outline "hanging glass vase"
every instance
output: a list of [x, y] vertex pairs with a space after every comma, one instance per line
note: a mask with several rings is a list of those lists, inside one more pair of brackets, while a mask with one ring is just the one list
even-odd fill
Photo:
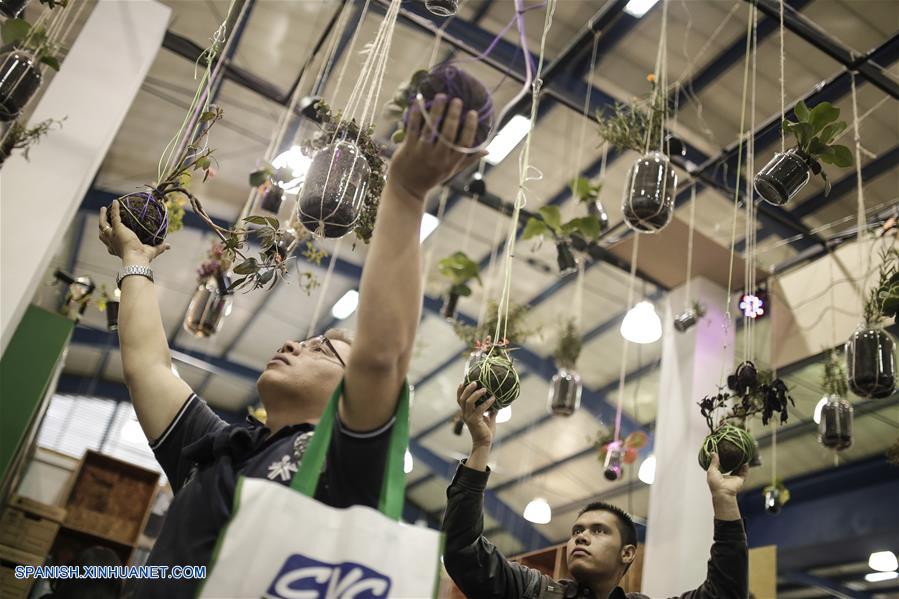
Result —
[[563, 416], [570, 416], [579, 408], [582, 394], [582, 383], [581, 378], [577, 372], [564, 368], [559, 368], [557, 372], [552, 378], [548, 398], [548, 409], [551, 414]]
[[368, 162], [355, 143], [345, 140], [339, 140], [316, 153], [308, 170], [297, 204], [297, 217], [308, 230], [316, 235], [332, 238], [341, 237], [351, 231], [358, 220], [366, 195], [371, 172]]
[[566, 241], [561, 241], [556, 243], [557, 255], [557, 263], [559, 268], [560, 276], [565, 276], [577, 271], [577, 261], [572, 251], [571, 245]]
[[106, 307], [107, 327], [109, 331], [118, 331], [118, 317], [120, 302], [117, 300], [107, 300]]
[[842, 450], [852, 445], [853, 407], [847, 400], [834, 393], [827, 397], [827, 403], [821, 408], [818, 439], [822, 445], [831, 449]]
[[600, 230], [605, 231], [608, 226], [609, 218], [607, 212], [606, 212], [602, 203], [598, 198], [597, 200], [590, 201], [587, 205], [588, 214], [597, 218], [600, 223]]
[[765, 509], [768, 513], [777, 514], [780, 512], [782, 506], [781, 493], [779, 489], [775, 487], [768, 487], [765, 492]]
[[433, 14], [443, 17], [451, 16], [457, 13], [460, 0], [426, 0], [425, 3], [426, 8]]
[[450, 320], [454, 320], [456, 314], [457, 306], [460, 295], [456, 293], [450, 292], [444, 296], [444, 301], [441, 312], [445, 319]]
[[225, 319], [230, 313], [232, 308], [233, 292], [229, 290], [230, 282], [228, 275], [220, 273], [215, 277], [211, 277], [199, 285], [193, 295], [183, 322], [184, 329], [195, 336], [202, 338], [208, 338], [219, 332]]
[[13, 50], [0, 56], [0, 121], [11, 121], [17, 118], [25, 106], [39, 88], [42, 78], [38, 64], [33, 55], [20, 50]]
[[5, 17], [12, 19], [18, 18], [24, 9], [28, 2], [28, 0], [0, 0], [0, 13]]
[[615, 481], [619, 479], [621, 475], [624, 450], [620, 442], [613, 442], [608, 445], [604, 463], [604, 477], [610, 481]]
[[800, 191], [808, 182], [810, 178], [810, 170], [809, 163], [795, 147], [785, 152], [776, 154], [754, 178], [754, 188], [764, 200], [773, 205], [784, 205]]
[[271, 181], [264, 191], [258, 193], [258, 205], [261, 210], [273, 215], [277, 216], [284, 200], [284, 191], [282, 187], [276, 183]]
[[650, 152], [638, 160], [630, 169], [627, 176], [622, 209], [626, 224], [635, 231], [643, 233], [656, 233], [664, 228], [671, 221], [674, 210], [674, 200], [677, 184], [677, 176], [668, 158], [660, 152]]
[[867, 328], [861, 327], [852, 334], [846, 346], [847, 370], [850, 389], [857, 395], [868, 398], [884, 398], [892, 395], [896, 387], [895, 343], [891, 336], [881, 328]]
[[464, 384], [477, 383], [479, 388], [483, 388], [487, 390], [486, 398], [494, 397], [495, 401], [491, 408], [495, 412], [513, 403], [520, 393], [520, 379], [509, 353], [504, 349], [495, 346], [474, 351], [469, 357], [465, 367]]

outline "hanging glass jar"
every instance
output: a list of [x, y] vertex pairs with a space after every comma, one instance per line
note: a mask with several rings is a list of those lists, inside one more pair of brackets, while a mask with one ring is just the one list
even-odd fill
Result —
[[896, 387], [895, 343], [891, 336], [881, 328], [868, 328], [860, 327], [852, 335], [846, 345], [847, 371], [850, 389], [857, 395], [868, 398], [884, 398], [892, 395]]
[[444, 296], [444, 301], [441, 312], [445, 319], [451, 321], [455, 319], [457, 306], [460, 296], [458, 293], [454, 293], [451, 291]]
[[604, 463], [604, 477], [610, 481], [615, 481], [619, 479], [621, 475], [622, 465], [624, 450], [620, 442], [613, 442], [608, 445]]
[[19, 50], [13, 50], [0, 56], [0, 121], [11, 121], [18, 117], [24, 107], [39, 88], [42, 78], [37, 62], [32, 54]]
[[258, 205], [261, 210], [273, 215], [277, 216], [284, 200], [284, 189], [274, 181], [270, 181], [264, 191], [258, 192]]
[[460, 0], [426, 0], [425, 3], [426, 8], [433, 14], [443, 17], [451, 16], [457, 13]]
[[836, 450], [842, 450], [851, 446], [852, 442], [853, 406], [846, 400], [838, 395], [832, 394], [827, 397], [827, 402], [821, 409], [819, 427], [818, 441], [824, 446]]
[[557, 372], [552, 378], [548, 398], [548, 406], [549, 412], [555, 415], [570, 416], [579, 408], [582, 394], [582, 383], [581, 378], [577, 372], [564, 368], [559, 368]]
[[781, 494], [780, 489], [773, 487], [768, 487], [765, 491], [765, 508], [768, 513], [777, 514], [780, 512], [782, 505]]
[[28, 2], [28, 0], [0, 0], [0, 13], [5, 17], [12, 19], [18, 18], [24, 9]]
[[622, 209], [625, 220], [628, 226], [638, 232], [645, 233], [655, 233], [663, 229], [671, 221], [674, 210], [674, 200], [677, 184], [677, 176], [668, 158], [660, 152], [649, 152], [637, 161], [628, 172]]
[[120, 301], [118, 300], [109, 299], [106, 304], [107, 327], [109, 331], [118, 331], [118, 317]]
[[571, 244], [566, 241], [560, 241], [556, 243], [557, 255], [557, 263], [559, 268], [560, 276], [565, 276], [577, 271], [577, 260], [572, 251]]
[[297, 217], [308, 230], [316, 235], [332, 238], [341, 237], [351, 231], [358, 220], [367, 191], [371, 172], [368, 162], [356, 144], [347, 140], [338, 140], [315, 154], [306, 176], [297, 204]]
[[230, 281], [227, 274], [219, 273], [215, 277], [211, 277], [199, 285], [193, 295], [183, 322], [184, 329], [195, 336], [202, 338], [208, 338], [219, 332], [225, 319], [230, 313], [232, 308], [233, 292], [229, 289]]
[[754, 178], [754, 188], [764, 200], [773, 205], [784, 205], [800, 191], [808, 182], [810, 178], [810, 169], [809, 162], [795, 147], [783, 153], [778, 152]]

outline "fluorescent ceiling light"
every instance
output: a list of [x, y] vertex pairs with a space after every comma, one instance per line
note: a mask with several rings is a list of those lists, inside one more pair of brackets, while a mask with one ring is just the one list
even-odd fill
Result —
[[511, 419], [512, 415], [512, 406], [506, 406], [498, 411], [496, 418], [496, 423], [503, 423], [507, 422]]
[[424, 242], [434, 231], [439, 224], [439, 219], [435, 216], [428, 213], [424, 213], [421, 224], [420, 231], [420, 242]]
[[641, 465], [638, 472], [638, 478], [647, 485], [654, 484], [656, 465], [656, 456], [651, 455], [645, 459]]
[[292, 169], [293, 173], [294, 179], [280, 183], [280, 186], [287, 191], [295, 190], [301, 186], [304, 180], [312, 161], [312, 159], [304, 154], [299, 146], [294, 146], [282, 153], [272, 161], [272, 166], [276, 168], [288, 167]]
[[661, 322], [652, 304], [647, 301], [641, 301], [628, 311], [621, 324], [620, 333], [625, 339], [634, 343], [643, 344], [653, 343], [661, 338], [662, 332]]
[[124, 423], [120, 431], [121, 439], [132, 444], [139, 445], [147, 442], [146, 437], [137, 420], [135, 419], [131, 419]]
[[899, 563], [895, 554], [890, 551], [882, 551], [878, 552], [870, 553], [868, 564], [872, 569], [881, 572], [889, 572], [897, 570], [899, 567]]
[[531, 127], [531, 122], [529, 118], [521, 115], [515, 115], [495, 136], [486, 149], [488, 153], [486, 157], [487, 163], [495, 166], [504, 160], [524, 138], [527, 134]]
[[354, 289], [351, 289], [344, 294], [333, 306], [331, 313], [334, 318], [341, 320], [348, 318], [356, 309], [358, 305], [359, 295], [358, 291]]
[[528, 503], [523, 513], [525, 519], [536, 524], [548, 524], [551, 520], [551, 508], [545, 499], [537, 497]]
[[659, 0], [631, 0], [624, 6], [624, 11], [636, 18], [642, 18]]
[[820, 399], [815, 408], [813, 415], [813, 419], [816, 424], [820, 424], [822, 409], [826, 405], [828, 400], [828, 395]]
[[892, 571], [894, 572], [878, 572], [870, 573], [866, 574], [865, 579], [868, 582], [880, 582], [894, 579], [899, 578], [899, 572]]
[[414, 467], [413, 462], [413, 458], [408, 448], [405, 452], [404, 461], [404, 473], [407, 474], [411, 473]]

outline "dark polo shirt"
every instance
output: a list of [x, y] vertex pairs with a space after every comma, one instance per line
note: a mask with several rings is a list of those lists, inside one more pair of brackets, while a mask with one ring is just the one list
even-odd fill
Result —
[[[227, 425], [197, 395], [191, 395], [167, 429], [151, 446], [175, 493], [160, 534], [149, 556], [147, 564], [160, 566], [207, 565], [222, 527], [231, 515], [236, 485], [239, 476], [263, 478], [286, 485], [290, 484], [315, 427], [305, 423], [285, 427], [273, 434], [255, 418], [248, 417], [246, 425]], [[348, 430], [336, 419], [331, 441], [315, 498], [328, 505], [341, 508], [359, 504], [377, 508], [393, 420], [376, 431], [359, 433]], [[201, 581], [164, 579], [132, 581], [125, 595], [131, 597], [193, 597]], [[285, 534], [316, 534], [312, 531], [292, 530], [290, 522], [284, 522]]]

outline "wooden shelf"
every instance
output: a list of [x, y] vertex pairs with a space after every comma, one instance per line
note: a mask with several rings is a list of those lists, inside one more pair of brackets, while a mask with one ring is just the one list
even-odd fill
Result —
[[62, 524], [59, 528], [69, 531], [74, 532], [106, 542], [116, 544], [125, 547], [132, 548], [136, 545], [106, 535], [68, 524]]

